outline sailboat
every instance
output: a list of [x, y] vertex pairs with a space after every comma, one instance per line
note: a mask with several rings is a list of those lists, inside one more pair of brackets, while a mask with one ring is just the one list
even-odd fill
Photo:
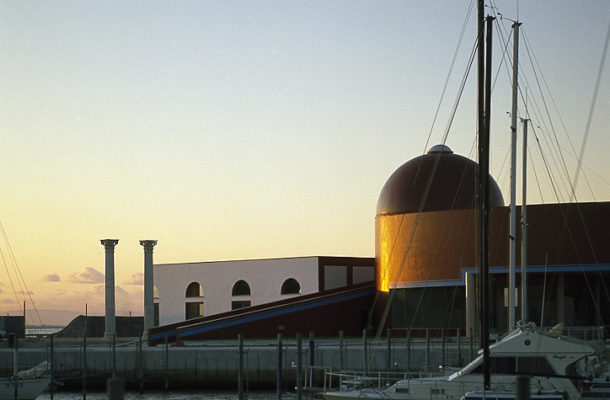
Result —
[[15, 399], [24, 400], [34, 400], [50, 385], [51, 379], [48, 373], [49, 366], [46, 361], [30, 369], [18, 372], [11, 377], [4, 377], [0, 378], [0, 400], [11, 400]]
[[[19, 350], [18, 352], [19, 343], [18, 334], [12, 333], [10, 329], [8, 333], [3, 330], [0, 336], [8, 338], [8, 347], [13, 349], [13, 372], [12, 376], [4, 376], [0, 377], [0, 400], [34, 400], [43, 392], [47, 389], [51, 382], [50, 363], [45, 361], [27, 370], [18, 371], [19, 361]], [[4, 239], [8, 244], [8, 239], [0, 222], [0, 230]], [[25, 326], [25, 300], [23, 306], [23, 323]], [[15, 260], [14, 256], [11, 254], [11, 259]], [[17, 276], [22, 279], [20, 272]], [[5, 267], [8, 268], [5, 261]], [[15, 268], [18, 268], [15, 263]], [[10, 253], [10, 247], [8, 246]]]

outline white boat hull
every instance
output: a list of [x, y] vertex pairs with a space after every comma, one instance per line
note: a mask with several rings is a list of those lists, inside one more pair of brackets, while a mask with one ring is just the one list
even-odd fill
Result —
[[[18, 395], [17, 399], [22, 400], [34, 400], [47, 388], [50, 382], [50, 377], [43, 377], [39, 378], [18, 379]], [[0, 378], [0, 400], [14, 400], [15, 388], [15, 384], [13, 379], [4, 378]]]
[[[471, 376], [466, 380], [447, 381], [442, 379], [429, 378], [401, 381], [386, 389], [370, 388], [355, 390], [338, 391], [334, 392], [330, 391], [323, 393], [323, 399], [328, 400], [353, 400], [362, 399], [407, 400], [459, 400], [464, 399], [465, 394], [470, 394], [469, 399], [477, 399], [477, 393], [481, 393], [483, 389], [482, 377], [478, 381]], [[571, 386], [562, 379], [550, 378], [534, 379], [531, 384], [531, 399], [538, 399], [577, 398]], [[491, 386], [495, 389], [487, 393], [486, 399], [506, 399], [510, 392], [515, 399], [514, 386], [514, 376], [496, 376]], [[544, 396], [537, 396], [544, 392]]]
[[[493, 367], [490, 381], [491, 391], [485, 394], [495, 393], [496, 397], [504, 399], [515, 391], [515, 379], [517, 374], [530, 376], [530, 392], [538, 396], [542, 393], [548, 396], [538, 398], [564, 397], [571, 400], [582, 398], [579, 390], [568, 376], [578, 376], [578, 372], [582, 366], [577, 364], [595, 352], [593, 348], [579, 341], [538, 332], [533, 324], [521, 324], [514, 330], [489, 348]], [[483, 364], [483, 355], [479, 355], [476, 359], [458, 371], [444, 377], [403, 379], [383, 389], [375, 388], [356, 390], [332, 391], [324, 392], [323, 397], [327, 400], [353, 400], [362, 398], [400, 400], [459, 400], [468, 392], [473, 399], [484, 389]]]

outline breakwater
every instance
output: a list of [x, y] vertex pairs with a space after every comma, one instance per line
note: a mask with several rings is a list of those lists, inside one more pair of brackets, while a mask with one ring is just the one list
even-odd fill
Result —
[[[245, 339], [241, 359], [237, 340], [219, 340], [183, 343], [179, 346], [171, 344], [150, 347], [138, 339], [128, 340], [122, 339], [114, 344], [100, 339], [89, 339], [85, 345], [84, 340], [43, 338], [20, 340], [18, 354], [18, 365], [20, 370], [30, 368], [44, 361], [53, 363], [53, 376], [67, 389], [80, 390], [84, 384], [90, 388], [104, 388], [107, 379], [113, 375], [123, 378], [129, 388], [166, 389], [232, 389], [237, 388], [240, 364], [245, 390], [277, 388], [279, 370], [281, 383], [286, 389], [294, 389], [298, 367], [301, 361], [302, 381], [307, 386], [322, 386], [324, 382], [324, 372], [346, 370], [360, 372], [386, 371], [398, 374], [414, 371], [438, 372], [439, 365], [458, 366], [468, 362], [475, 353], [476, 345], [467, 338], [420, 338], [414, 339], [396, 338], [371, 339], [363, 338], [315, 338], [303, 339], [299, 358], [296, 338]], [[0, 373], [4, 376], [11, 375], [13, 368], [13, 351], [4, 340], [0, 345]]]

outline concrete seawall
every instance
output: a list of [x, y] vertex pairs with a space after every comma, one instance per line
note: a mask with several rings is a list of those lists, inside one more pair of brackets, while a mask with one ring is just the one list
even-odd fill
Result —
[[[112, 374], [114, 359], [116, 364], [116, 375], [125, 379], [128, 387], [137, 388], [142, 383], [145, 388], [156, 389], [167, 387], [171, 389], [194, 388], [236, 388], [238, 375], [238, 353], [237, 340], [207, 341], [174, 346], [139, 347], [137, 340], [117, 343], [114, 353], [111, 344], [98, 339], [87, 341], [86, 364], [87, 388], [103, 388], [107, 380]], [[463, 339], [459, 349], [454, 339], [443, 345], [439, 338], [429, 342], [424, 339], [413, 340], [410, 345], [405, 339], [396, 339], [391, 342], [389, 364], [387, 339], [367, 341], [367, 352], [365, 356], [362, 338], [345, 339], [341, 355], [339, 340], [335, 339], [316, 340], [311, 351], [308, 340], [303, 340], [302, 357], [303, 372], [307, 370], [313, 353], [314, 385], [322, 386], [324, 370], [347, 370], [364, 371], [366, 359], [369, 371], [386, 371], [388, 364], [393, 372], [422, 371], [438, 372], [438, 367], [445, 359], [445, 365], [457, 367], [459, 354], [463, 363], [470, 360], [470, 342]], [[20, 370], [32, 367], [43, 361], [53, 361], [55, 378], [64, 384], [65, 389], [80, 389], [83, 381], [84, 358], [82, 341], [59, 339], [54, 340], [53, 355], [48, 338], [20, 342], [18, 361]], [[278, 368], [278, 355], [277, 340], [244, 340], [244, 385], [250, 389], [275, 388]], [[284, 339], [282, 346], [283, 353], [282, 368], [283, 384], [288, 389], [293, 390], [296, 380], [297, 355], [296, 340]], [[7, 376], [13, 372], [13, 350], [8, 348], [5, 342], [0, 345], [0, 374]]]

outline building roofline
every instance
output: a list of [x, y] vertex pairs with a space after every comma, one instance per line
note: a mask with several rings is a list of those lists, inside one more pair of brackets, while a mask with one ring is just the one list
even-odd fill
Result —
[[154, 266], [177, 266], [182, 265], [205, 264], [212, 264], [234, 262], [270, 261], [285, 260], [308, 259], [321, 259], [336, 260], [340, 259], [351, 260], [366, 260], [368, 261], [375, 260], [375, 257], [342, 256], [314, 255], [309, 256], [278, 257], [262, 258], [243, 259], [227, 260], [219, 260], [197, 261], [182, 262], [168, 263], [155, 263]]
[[[476, 267], [466, 267], [461, 269], [461, 278], [455, 279], [407, 282], [389, 284], [391, 289], [408, 289], [413, 288], [436, 287], [465, 286], [466, 282], [466, 273], [477, 275], [478, 272]], [[543, 265], [527, 265], [527, 273], [560, 272], [583, 272], [610, 271], [610, 264], [603, 263], [601, 264], [562, 264], [545, 266]], [[489, 274], [508, 274], [508, 266], [497, 266], [495, 267], [490, 267]], [[521, 267], [516, 265], [515, 273], [520, 273]]]

